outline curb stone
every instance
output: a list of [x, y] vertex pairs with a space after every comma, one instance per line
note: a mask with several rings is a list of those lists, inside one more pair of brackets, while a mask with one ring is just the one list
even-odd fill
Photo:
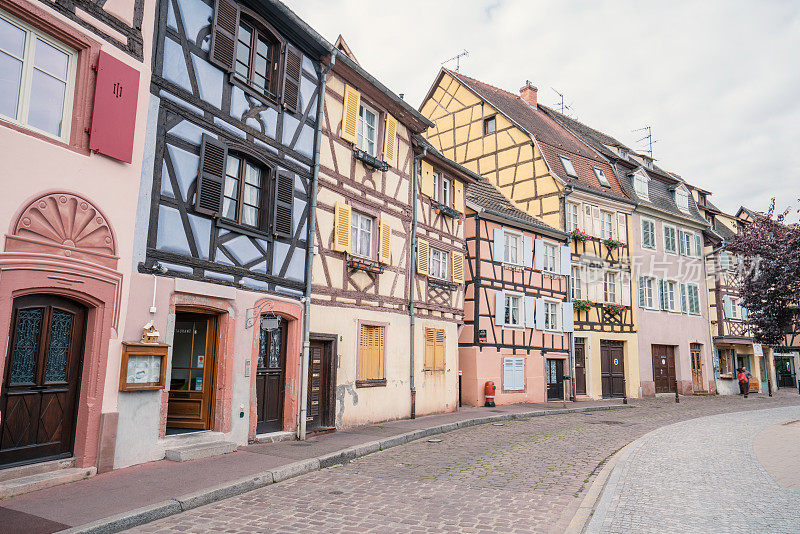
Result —
[[268, 471], [174, 498], [61, 531], [64, 534], [109, 534], [118, 532], [244, 493], [320, 469], [345, 463], [350, 460], [407, 443], [422, 438], [482, 424], [501, 421], [527, 419], [540, 416], [601, 411], [635, 407], [629, 404], [625, 405], [595, 406], [591, 407], [532, 411], [485, 416], [428, 427], [351, 447], [321, 456], [287, 464]]

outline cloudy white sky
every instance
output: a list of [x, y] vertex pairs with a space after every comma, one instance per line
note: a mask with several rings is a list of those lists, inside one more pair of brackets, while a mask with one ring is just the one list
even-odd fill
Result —
[[800, 204], [800, 1], [708, 1], [682, 2], [523, 0], [284, 0], [292, 9], [332, 43], [341, 32], [362, 66], [417, 108], [443, 62], [466, 48], [470, 55], [461, 61], [461, 72], [515, 93], [529, 78], [539, 89], [540, 102], [554, 106], [559, 100], [552, 87], [563, 93], [574, 117], [612, 135], [633, 148], [642, 148], [641, 133], [631, 131], [649, 124], [653, 128], [654, 154], [660, 165], [683, 176], [689, 182], [713, 191], [712, 200], [722, 209], [735, 212], [741, 203], [758, 210], [766, 209], [773, 196], [781, 207]]

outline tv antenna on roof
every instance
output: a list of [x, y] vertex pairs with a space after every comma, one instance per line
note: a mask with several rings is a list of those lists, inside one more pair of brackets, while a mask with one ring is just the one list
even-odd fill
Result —
[[454, 60], [456, 61], [456, 69], [455, 67], [456, 72], [458, 72], [460, 67], [460, 58], [463, 57], [469, 56], [469, 52], [465, 49], [464, 50], [455, 56], [448, 59], [442, 62], [441, 65], [444, 65]]
[[551, 87], [551, 88], [559, 97], [559, 103], [556, 104], [556, 107], [558, 107], [559, 111], [562, 115], [565, 114], [565, 111], [574, 111], [570, 105], [566, 105], [564, 101], [564, 94], [555, 89]]
[[651, 159], [655, 159], [653, 156], [653, 145], [659, 140], [653, 140], [652, 135], [652, 130], [651, 126], [647, 126], [632, 130], [632, 132], [637, 132], [644, 131], [648, 132], [643, 137], [636, 141], [638, 143], [644, 141], [646, 141], [648, 145], [648, 149], [643, 149], [640, 151], [648, 153], [648, 154]]

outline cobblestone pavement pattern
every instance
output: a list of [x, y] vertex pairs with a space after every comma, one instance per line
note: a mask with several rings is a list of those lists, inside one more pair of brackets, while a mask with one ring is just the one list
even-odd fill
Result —
[[635, 408], [580, 414], [555, 415], [505, 423], [501, 426], [482, 425], [435, 436], [443, 441], [434, 444], [424, 439], [364, 457], [341, 466], [324, 469], [138, 527], [137, 532], [157, 533], [178, 532], [396, 532], [400, 533], [425, 532], [563, 532], [602, 465], [616, 451], [649, 431], [679, 421], [717, 413], [800, 404], [800, 396], [786, 392], [771, 398], [759, 395], [744, 399], [737, 397], [684, 397], [678, 405], [671, 397], [631, 401]]
[[586, 533], [629, 533], [696, 532], [735, 533], [766, 532], [774, 534], [800, 532], [800, 491], [780, 488], [757, 460], [753, 446], [753, 438], [768, 425], [800, 420], [800, 407], [794, 406], [753, 412], [710, 416], [659, 428], [636, 442], [620, 456], [619, 462], [612, 473]]

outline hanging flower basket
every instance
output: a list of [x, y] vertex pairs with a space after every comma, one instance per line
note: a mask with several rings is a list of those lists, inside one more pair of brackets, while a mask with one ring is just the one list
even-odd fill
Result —
[[592, 238], [588, 234], [578, 229], [574, 229], [570, 234], [572, 238], [576, 241], [583, 243], [587, 241]]
[[618, 304], [611, 303], [607, 303], [603, 306], [608, 312], [614, 315], [619, 315], [627, 309], [627, 306]]
[[579, 300], [573, 300], [573, 309], [577, 311], [588, 311], [595, 305], [591, 301], [587, 300]]
[[618, 248], [622, 246], [622, 243], [613, 239], [606, 239], [602, 242], [608, 249], [613, 250]]

